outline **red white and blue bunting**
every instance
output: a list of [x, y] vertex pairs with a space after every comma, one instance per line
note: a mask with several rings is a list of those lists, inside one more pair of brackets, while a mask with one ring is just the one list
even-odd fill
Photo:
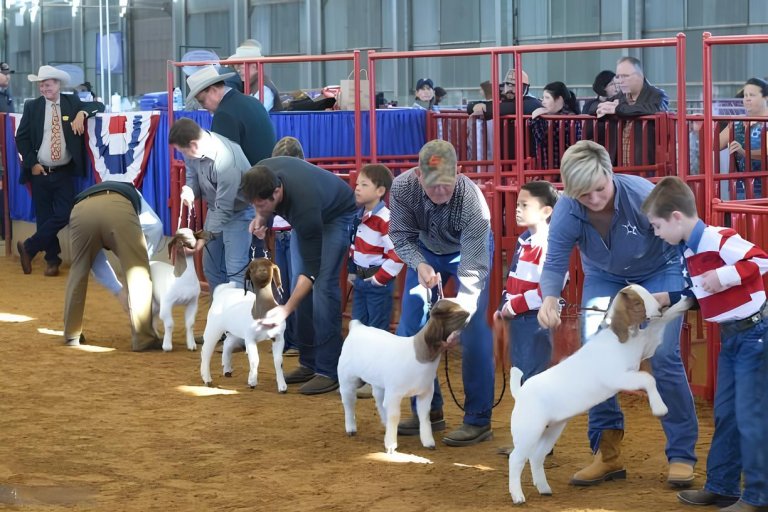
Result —
[[128, 113], [100, 114], [88, 120], [87, 127], [88, 153], [93, 165], [96, 182], [108, 180], [128, 182], [132, 182], [137, 188], [141, 187], [149, 156], [154, 140], [154, 135], [160, 120], [160, 112], [136, 112]]

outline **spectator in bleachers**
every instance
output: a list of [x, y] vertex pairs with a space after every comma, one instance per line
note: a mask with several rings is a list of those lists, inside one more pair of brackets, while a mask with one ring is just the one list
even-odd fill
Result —
[[[615, 81], [615, 72], [608, 70], [602, 70], [595, 78], [592, 88], [596, 95], [596, 97], [586, 101], [582, 109], [582, 113], [591, 116], [595, 116], [599, 105], [606, 101], [612, 100], [618, 91]], [[606, 128], [616, 130], [616, 123], [602, 119], [595, 121], [586, 123], [585, 128], [585, 139], [594, 140], [605, 147], [608, 144], [606, 140]], [[597, 127], [597, 134], [595, 137], [594, 130], [595, 124]]]
[[[630, 120], [633, 118], [668, 111], [669, 102], [665, 91], [651, 85], [645, 77], [641, 62], [633, 57], [625, 56], [618, 60], [615, 78], [617, 84], [620, 89], [616, 98], [599, 104], [596, 111], [597, 118], [607, 115], [613, 115]], [[651, 164], [655, 163], [655, 127], [652, 121], [648, 124], [647, 140], [643, 138], [641, 123], [626, 122], [621, 135], [621, 161], [617, 160], [617, 156], [612, 154], [612, 161], [617, 162], [622, 166]], [[634, 142], [634, 155], [630, 154], [630, 140], [633, 136]], [[617, 147], [616, 143], [611, 145], [612, 150]], [[630, 135], [634, 130], [634, 136]]]
[[[509, 69], [503, 82], [499, 84], [501, 96], [501, 104], [498, 111], [503, 116], [516, 114], [515, 98], [515, 73], [514, 69]], [[526, 72], [522, 70], [522, 76], [523, 110], [525, 115], [531, 115], [533, 111], [542, 106], [541, 102], [533, 96], [529, 95], [530, 83], [529, 78]], [[481, 116], [488, 120], [492, 119], [493, 107], [490, 100], [480, 101], [470, 102], [467, 106], [467, 113], [476, 116]]]
[[606, 101], [612, 100], [618, 91], [615, 81], [615, 73], [610, 70], [602, 70], [595, 78], [592, 87], [593, 91], [596, 93], [596, 97], [586, 101], [582, 110], [583, 114], [596, 115], [597, 107], [602, 103]]
[[[262, 103], [268, 112], [277, 112], [282, 111], [282, 104], [280, 98], [280, 94], [276, 86], [265, 73], [264, 76], [264, 98]], [[231, 55], [228, 59], [243, 59], [258, 58], [262, 57], [261, 46], [259, 42], [252, 39], [248, 39], [242, 43], [236, 50], [235, 54]], [[260, 93], [258, 83], [258, 66], [254, 63], [248, 66], [250, 95], [260, 100]], [[246, 80], [244, 63], [232, 65], [240, 77], [244, 85]], [[241, 91], [243, 93], [245, 89], [243, 84]]]
[[274, 127], [264, 106], [256, 99], [225, 85], [225, 80], [232, 77], [234, 73], [220, 75], [213, 65], [202, 67], [186, 79], [190, 91], [187, 97], [188, 102], [194, 98], [205, 109], [213, 114], [211, 131], [227, 138], [241, 147], [251, 165], [271, 156], [275, 141]]
[[435, 97], [434, 106], [438, 106], [447, 94], [447, 92], [444, 88], [437, 86], [439, 87], [435, 87], [434, 91]]
[[[731, 130], [728, 126], [719, 133], [719, 146], [721, 150], [728, 148], [729, 154], [735, 154], [736, 172], [744, 172], [747, 168], [746, 162], [747, 158], [746, 151], [746, 133], [749, 132], [749, 158], [750, 162], [749, 171], [762, 171], [762, 158], [764, 149], [761, 145], [762, 133], [765, 129], [765, 122], [755, 122], [748, 121], [733, 123], [733, 140], [731, 140]], [[750, 78], [745, 84], [742, 90], [739, 94], [742, 98], [747, 117], [768, 117], [768, 83], [760, 78]], [[746, 199], [746, 194], [744, 180], [738, 180], [736, 184], [736, 199]], [[754, 179], [754, 198], [762, 198], [762, 184], [760, 179]]]
[[[683, 284], [680, 256], [676, 250], [658, 238], [640, 206], [654, 186], [651, 182], [638, 176], [614, 173], [609, 156], [605, 148], [591, 141], [579, 141], [564, 153], [560, 169], [565, 194], [557, 201], [551, 218], [547, 254], [540, 281], [543, 300], [538, 317], [541, 327], [554, 328], [560, 324], [559, 299], [573, 248], [578, 246], [584, 274], [580, 320], [583, 342], [597, 331], [611, 299], [628, 283], [638, 283], [652, 292], [681, 289]], [[694, 482], [695, 446], [698, 435], [698, 424], [693, 399], [680, 353], [680, 336], [682, 319], [667, 325], [661, 344], [650, 359], [659, 392], [670, 412], [660, 420], [667, 438], [666, 453], [669, 464], [667, 483], [674, 487], [690, 486]], [[570, 481], [573, 485], [588, 486], [627, 476], [621, 449], [624, 433], [624, 418], [616, 396], [590, 409], [588, 431], [590, 446], [595, 455], [592, 463], [575, 474]]]
[[[573, 131], [573, 142], [580, 140], [581, 136], [581, 121], [567, 121], [556, 120], [549, 122], [539, 117], [542, 115], [576, 115], [580, 114], [578, 102], [574, 93], [562, 82], [556, 81], [546, 85], [543, 92], [542, 107], [537, 108], [532, 114], [531, 128], [533, 133], [536, 155], [540, 160], [541, 169], [559, 168], [560, 159], [560, 125], [564, 126], [562, 132], [564, 137], [563, 150], [571, 145], [571, 136]], [[549, 153], [549, 132], [552, 132], [552, 154]]]
[[434, 82], [429, 78], [422, 78], [417, 81], [415, 92], [415, 100], [411, 108], [419, 108], [432, 111], [435, 104]]
[[[498, 110], [502, 116], [514, 115], [516, 111], [515, 98], [515, 69], [509, 69], [503, 82], [499, 85], [501, 96], [501, 101]], [[502, 159], [515, 159], [515, 131], [512, 124], [502, 123], [501, 138], [502, 142]], [[523, 114], [530, 115], [538, 108], [542, 107], [542, 103], [536, 98], [529, 95], [530, 83], [527, 73], [522, 70]], [[467, 106], [467, 113], [476, 118], [488, 120], [492, 119], [493, 111], [492, 101], [471, 101]], [[532, 136], [528, 150], [532, 154], [534, 149]], [[487, 140], [491, 140], [489, 131]]]

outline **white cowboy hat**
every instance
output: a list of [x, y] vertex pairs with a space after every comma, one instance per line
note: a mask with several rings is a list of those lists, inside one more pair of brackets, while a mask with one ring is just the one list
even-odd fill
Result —
[[202, 67], [194, 73], [188, 77], [186, 81], [190, 91], [185, 101], [189, 101], [193, 99], [202, 91], [213, 84], [224, 81], [228, 78], [236, 75], [236, 73], [230, 73], [220, 74], [213, 65], [207, 65]]
[[64, 71], [48, 65], [44, 65], [40, 67], [37, 75], [29, 74], [27, 79], [31, 82], [38, 82], [50, 79], [54, 79], [60, 81], [62, 85], [66, 85], [70, 80], [70, 75]]
[[243, 59], [260, 58], [263, 56], [260, 47], [253, 45], [245, 44], [236, 48], [236, 52], [228, 58], [231, 59]]

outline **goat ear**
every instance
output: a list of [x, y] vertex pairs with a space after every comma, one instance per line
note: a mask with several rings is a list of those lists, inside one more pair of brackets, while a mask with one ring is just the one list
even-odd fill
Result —
[[612, 310], [612, 316], [610, 320], [610, 327], [622, 344], [629, 339], [630, 315], [628, 310], [629, 306], [629, 301], [627, 296], [624, 292], [620, 292], [615, 298]]
[[281, 275], [279, 267], [276, 264], [272, 263], [272, 279], [277, 289], [280, 290], [282, 287]]
[[251, 264], [252, 266], [253, 262], [252, 260], [246, 267], [244, 274], [244, 285], [245, 283], [244, 291], [247, 291], [249, 285], [250, 285], [252, 289], [252, 282], [250, 274]]

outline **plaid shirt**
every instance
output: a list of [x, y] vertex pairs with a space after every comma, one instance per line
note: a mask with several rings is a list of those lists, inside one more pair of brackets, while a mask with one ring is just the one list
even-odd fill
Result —
[[460, 261], [458, 270], [459, 290], [456, 299], [471, 315], [477, 309], [477, 300], [487, 281], [490, 270], [490, 212], [484, 197], [477, 185], [464, 175], [458, 175], [455, 191], [449, 202], [442, 205], [436, 205], [427, 197], [413, 169], [395, 178], [392, 185], [390, 199], [391, 216], [389, 234], [398, 257], [414, 270], [426, 260], [422, 253], [422, 247], [436, 254], [442, 255], [460, 253]]

